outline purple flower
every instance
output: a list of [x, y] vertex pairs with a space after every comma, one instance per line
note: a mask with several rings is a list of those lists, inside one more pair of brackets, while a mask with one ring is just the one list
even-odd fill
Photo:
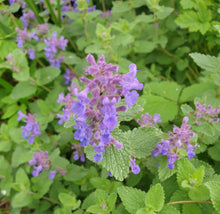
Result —
[[25, 118], [26, 125], [25, 126], [21, 126], [21, 129], [23, 129], [22, 135], [24, 139], [28, 139], [28, 142], [29, 144], [33, 144], [34, 140], [34, 137], [40, 135], [41, 133], [39, 129], [39, 122], [36, 122], [35, 120], [36, 114], [32, 115], [29, 113], [26, 115], [21, 112], [21, 111], [18, 111], [18, 116], [17, 120], [19, 121], [23, 118]]
[[30, 160], [29, 163], [31, 165], [35, 168], [34, 169], [32, 172], [32, 175], [35, 177], [37, 177], [41, 171], [46, 170], [48, 170], [50, 166], [50, 162], [49, 160], [48, 153], [46, 150], [45, 152], [41, 151], [37, 153], [34, 153], [33, 156], [33, 160]]
[[136, 159], [131, 157], [130, 155], [131, 160], [130, 163], [132, 173], [137, 174], [140, 172], [140, 167], [135, 163]]
[[102, 153], [96, 153], [94, 156], [94, 161], [97, 162], [101, 161], [103, 157]]
[[165, 140], [161, 139], [161, 140], [154, 149], [151, 154], [152, 158], [160, 154], [163, 155], [167, 155], [168, 159], [168, 168], [170, 169], [174, 168], [174, 164], [176, 160], [180, 159], [179, 152], [179, 150], [183, 149], [187, 149], [186, 150], [188, 154], [188, 158], [191, 158], [195, 156], [194, 149], [197, 145], [193, 146], [190, 143], [190, 139], [194, 137], [195, 133], [193, 133], [190, 129], [190, 125], [187, 124], [188, 120], [188, 118], [184, 116], [183, 121], [181, 127], [174, 126], [173, 131], [168, 133], [170, 137], [169, 140]]
[[76, 77], [74, 73], [74, 72], [67, 68], [65, 73], [64, 74], [65, 81], [65, 85], [67, 85], [72, 82], [72, 80]]
[[31, 27], [32, 24], [35, 19], [36, 21], [36, 18], [33, 12], [34, 11], [29, 10], [27, 13], [23, 13], [23, 15], [21, 17], [22, 23], [25, 29], [26, 28]]
[[48, 37], [48, 38], [44, 40], [44, 42], [46, 45], [47, 46], [43, 49], [46, 51], [45, 55], [48, 59], [48, 62], [49, 60], [51, 66], [56, 66], [54, 67], [60, 68], [60, 62], [61, 64], [64, 60], [64, 57], [62, 56], [58, 56], [61, 49], [62, 50], [64, 51], [66, 46], [68, 42], [69, 41], [62, 36], [58, 39], [57, 38], [57, 33], [55, 31], [52, 33], [52, 37]]
[[207, 108], [205, 104], [203, 105], [201, 105], [198, 101], [196, 104], [196, 109], [194, 114], [196, 115], [196, 119], [195, 123], [199, 125], [203, 124], [202, 123], [201, 121], [197, 121], [202, 119], [204, 120], [208, 123], [219, 122], [220, 118], [219, 119], [218, 115], [220, 112], [220, 107], [214, 108], [210, 105], [209, 104]]
[[35, 59], [35, 56], [34, 49], [28, 49], [28, 53], [29, 57], [31, 60]]
[[54, 171], [50, 171], [49, 175], [49, 179], [53, 180], [57, 172], [55, 169]]
[[72, 149], [76, 151], [73, 152], [73, 159], [75, 160], [79, 160], [79, 158], [81, 162], [85, 162], [85, 155], [83, 149], [83, 147], [81, 145], [77, 144], [73, 144]]
[[137, 123], [139, 123], [141, 127], [147, 126], [146, 127], [150, 126], [154, 126], [156, 124], [154, 123], [159, 123], [161, 122], [160, 118], [160, 114], [154, 114], [154, 118], [152, 118], [152, 116], [150, 114], [146, 113], [142, 115], [141, 114], [142, 120], [138, 119], [137, 118]]

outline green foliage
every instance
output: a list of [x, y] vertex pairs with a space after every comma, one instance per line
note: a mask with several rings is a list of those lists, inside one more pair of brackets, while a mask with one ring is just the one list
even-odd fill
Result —
[[[220, 137], [219, 109], [220, 103], [220, 72], [219, 37], [220, 29], [218, 1], [192, 0], [169, 1], [151, 0], [114, 1], [100, 0], [89, 1], [77, 0], [78, 7], [73, 9], [73, 2], [67, 1], [31, 0], [19, 1], [10, 5], [6, 1], [0, 0], [0, 119], [0, 195], [1, 213], [70, 214], [96, 213], [107, 214], [156, 214], [215, 214], [220, 213], [220, 169], [219, 165]], [[106, 87], [114, 82], [124, 82], [119, 76], [127, 74], [131, 63], [137, 64], [137, 78], [143, 85], [143, 90], [138, 91], [138, 102], [124, 111], [117, 111], [117, 124], [110, 136], [123, 145], [122, 149], [117, 149], [112, 140], [103, 153], [103, 160], [94, 162], [94, 146], [98, 144], [103, 132], [103, 99], [106, 95]], [[94, 114], [89, 127], [97, 131], [97, 140], [93, 135], [88, 145], [80, 148], [80, 142], [73, 136], [76, 132], [76, 119], [78, 115], [68, 117], [72, 112], [72, 103], [79, 100], [85, 85], [89, 85], [95, 75], [98, 79], [89, 90], [88, 98], [98, 104], [98, 108], [87, 107], [86, 114]], [[194, 158], [188, 159], [185, 143], [181, 152], [176, 148], [177, 142], [170, 142], [173, 148], [168, 154], [163, 150], [163, 154], [152, 158], [151, 153], [161, 139], [168, 140], [174, 127], [181, 127], [182, 120], [186, 115], [189, 119], [188, 124], [195, 135], [189, 142], [196, 146]], [[114, 73], [115, 80], [108, 71], [109, 82], [99, 77], [105, 65], [100, 65], [96, 74], [88, 75], [84, 73], [89, 64], [85, 59], [88, 54], [93, 54], [96, 60], [104, 53], [106, 64], [119, 65], [118, 75]], [[18, 121], [18, 110], [26, 114], [36, 114], [36, 118], [41, 134], [36, 136], [33, 144], [29, 144], [25, 136], [24, 128], [33, 131], [31, 125], [26, 126], [27, 118]], [[140, 125], [137, 121], [144, 113], [160, 114], [162, 122], [151, 126]], [[196, 102], [218, 109], [212, 111], [206, 119], [197, 118]], [[48, 167], [40, 169], [37, 164], [29, 165], [38, 151], [47, 151], [49, 160], [40, 157], [40, 161], [47, 161]], [[114, 96], [120, 100], [116, 107], [126, 105], [126, 95], [119, 97], [117, 93], [111, 94], [115, 89], [111, 89], [108, 93], [110, 101]], [[179, 155], [172, 170], [168, 168], [168, 157], [172, 152]], [[63, 109], [68, 109], [64, 117], [63, 125], [57, 124], [58, 116], [63, 115]], [[61, 65], [53, 68], [50, 61], [60, 58]], [[133, 173], [134, 158], [141, 171], [137, 174]], [[65, 95], [69, 93], [64, 102], [58, 103], [58, 98], [61, 93]], [[48, 30], [41, 34], [39, 24], [47, 24]], [[49, 38], [53, 41], [56, 48], [52, 48], [44, 42]], [[23, 30], [25, 20], [27, 25], [25, 35], [19, 33], [18, 29]], [[57, 39], [61, 38], [60, 42], [55, 42], [55, 38], [51, 39], [53, 32], [57, 32]], [[80, 138], [88, 134], [88, 129], [83, 134], [83, 126], [80, 130]], [[54, 179], [49, 179], [51, 171], [57, 171]], [[34, 59], [30, 59], [29, 50], [34, 49]], [[62, 47], [62, 39], [68, 40], [66, 48]], [[72, 71], [68, 84], [66, 71]], [[31, 10], [36, 18], [27, 18]], [[40, 171], [37, 177], [33, 176], [36, 169]], [[100, 91], [99, 86], [102, 81], [106, 81]], [[215, 117], [215, 121], [208, 121], [208, 117]], [[115, 90], [125, 90], [118, 85]], [[131, 89], [134, 76], [131, 75]], [[95, 96], [100, 96], [101, 100], [96, 100]], [[94, 70], [97, 64], [91, 63]], [[201, 126], [195, 123], [201, 120]], [[51, 48], [50, 53], [44, 51]], [[86, 162], [82, 162], [84, 154]], [[26, 3], [25, 9], [21, 6]], [[96, 4], [96, 10], [92, 9]]]

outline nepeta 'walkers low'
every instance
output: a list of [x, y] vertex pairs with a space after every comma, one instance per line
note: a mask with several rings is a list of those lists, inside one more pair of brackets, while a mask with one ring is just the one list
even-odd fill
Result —
[[[114, 130], [118, 122], [117, 117], [117, 111], [127, 111], [127, 106], [123, 105], [118, 107], [115, 106], [121, 99], [123, 95], [128, 106], [131, 107], [135, 104], [138, 98], [138, 94], [135, 90], [142, 90], [143, 86], [137, 79], [136, 76], [137, 69], [135, 64], [131, 64], [129, 67], [129, 73], [122, 75], [118, 74], [118, 65], [106, 64], [104, 56], [102, 55], [96, 64], [95, 58], [89, 54], [86, 59], [91, 64], [85, 70], [85, 75], [91, 75], [91, 79], [84, 77], [84, 76], [80, 78], [81, 82], [85, 84], [85, 88], [79, 92], [80, 88], [76, 87], [69, 88], [70, 93], [65, 96], [61, 93], [59, 96], [58, 102], [65, 102], [65, 106], [63, 109], [64, 115], [57, 114], [60, 119], [58, 122], [60, 124], [71, 117], [75, 119], [76, 123], [74, 127], [76, 130], [74, 134], [74, 138], [80, 141], [80, 146], [84, 147], [88, 145], [93, 146], [96, 153], [94, 157], [94, 161], [98, 162], [102, 160], [103, 156], [103, 153], [110, 144], [114, 144], [120, 150], [123, 146], [121, 143], [114, 139], [111, 132]], [[77, 154], [74, 156], [78, 158]]]
[[20, 111], [18, 111], [18, 115], [19, 115], [17, 119], [19, 121], [23, 118], [25, 118], [26, 125], [25, 126], [21, 126], [21, 129], [23, 129], [22, 135], [24, 139], [28, 139], [28, 143], [31, 144], [33, 144], [35, 136], [37, 136], [41, 134], [40, 130], [39, 129], [39, 122], [36, 122], [35, 120], [36, 114], [33, 114], [33, 115], [29, 113], [26, 115], [24, 114]]
[[179, 152], [180, 149], [185, 149], [188, 155], [188, 158], [192, 158], [195, 156], [194, 149], [197, 145], [193, 146], [190, 143], [190, 139], [194, 137], [195, 133], [190, 130], [191, 126], [187, 124], [188, 120], [188, 117], [184, 117], [183, 120], [181, 127], [174, 126], [173, 131], [174, 132], [168, 132], [168, 135], [171, 137], [167, 140], [165, 140], [161, 139], [161, 140], [154, 149], [154, 151], [150, 154], [154, 157], [158, 155], [159, 154], [163, 155], [167, 155], [168, 159], [168, 166], [169, 170], [174, 168], [174, 164], [176, 160], [180, 159]]

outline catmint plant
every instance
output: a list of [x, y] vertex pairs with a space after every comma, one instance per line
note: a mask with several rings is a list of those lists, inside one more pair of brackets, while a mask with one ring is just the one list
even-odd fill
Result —
[[195, 117], [196, 115], [196, 119], [195, 123], [198, 125], [200, 125], [202, 124], [202, 120], [207, 122], [208, 123], [219, 122], [220, 118], [218, 116], [220, 112], [220, 107], [214, 108], [210, 105], [208, 105], [207, 108], [205, 104], [203, 105], [198, 102], [196, 104], [196, 109], [194, 113]]
[[151, 154], [153, 158], [154, 156], [155, 158], [158, 154], [165, 155], [166, 155], [168, 159], [168, 166], [169, 170], [174, 168], [174, 163], [181, 158], [179, 152], [180, 154], [180, 150], [185, 149], [186, 153], [187, 151], [188, 157], [189, 159], [193, 158], [195, 155], [194, 149], [197, 145], [192, 146], [190, 140], [194, 137], [195, 133], [190, 130], [191, 126], [187, 124], [188, 120], [189, 120], [188, 117], [184, 117], [183, 120], [182, 124], [180, 128], [174, 125], [173, 132], [168, 132], [169, 138], [168, 140], [161, 139], [161, 142], [158, 142], [157, 146], [154, 149]]
[[61, 51], [64, 51], [68, 42], [68, 40], [63, 37], [65, 36], [61, 36], [58, 40], [57, 35], [57, 34], [55, 31], [52, 33], [52, 37], [47, 37], [49, 38], [44, 39], [44, 44], [45, 42], [46, 46], [44, 49], [46, 53], [45, 54], [50, 64], [50, 66], [54, 66], [55, 67], [60, 68], [60, 65], [64, 60], [65, 59], [63, 55], [62, 57]]
[[25, 126], [21, 126], [21, 129], [23, 129], [22, 136], [25, 139], [27, 139], [29, 144], [33, 144], [35, 137], [35, 136], [39, 136], [41, 133], [40, 129], [39, 128], [39, 122], [38, 122], [35, 120], [36, 114], [33, 114], [33, 115], [29, 113], [26, 115], [24, 114], [20, 111], [18, 111], [18, 116], [17, 120], [19, 121], [23, 118], [25, 118], [25, 121], [23, 121], [27, 124]]
[[95, 152], [94, 159], [95, 163], [101, 161], [103, 157], [103, 152], [105, 152], [107, 147], [113, 144], [120, 150], [123, 146], [122, 144], [112, 137], [112, 132], [117, 125], [118, 121], [117, 116], [118, 118], [117, 112], [122, 111], [126, 111], [128, 107], [123, 105], [116, 107], [116, 103], [120, 101], [123, 95], [128, 106], [131, 107], [135, 104], [138, 98], [138, 94], [135, 90], [141, 90], [144, 86], [137, 80], [136, 75], [137, 69], [135, 64], [131, 64], [129, 67], [129, 73], [122, 75], [118, 74], [118, 65], [106, 64], [104, 56], [100, 56], [98, 62], [96, 63], [95, 59], [90, 53], [86, 58], [90, 65], [85, 70], [85, 74], [92, 77], [90, 79], [84, 76], [79, 79], [86, 87], [80, 91], [79, 87], [74, 88], [65, 98], [63, 94], [59, 95], [58, 103], [65, 102], [65, 108], [63, 108], [64, 115], [57, 114], [60, 117], [59, 124], [71, 117], [75, 119], [74, 129], [75, 128], [74, 138], [80, 141], [80, 145], [84, 147], [88, 145], [93, 146]]

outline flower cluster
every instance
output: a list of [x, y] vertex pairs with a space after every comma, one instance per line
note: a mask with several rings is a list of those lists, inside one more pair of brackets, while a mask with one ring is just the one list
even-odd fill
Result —
[[127, 106], [123, 105], [116, 107], [116, 103], [120, 101], [121, 97], [124, 96], [127, 104], [130, 107], [136, 103], [138, 96], [137, 90], [141, 90], [144, 86], [137, 80], [136, 75], [137, 69], [135, 64], [131, 64], [129, 67], [129, 73], [124, 75], [118, 74], [118, 65], [106, 64], [104, 56], [102, 55], [96, 64], [95, 58], [89, 54], [86, 59], [91, 65], [85, 69], [85, 74], [92, 76], [91, 80], [85, 77], [80, 78], [81, 82], [85, 84], [85, 88], [79, 92], [79, 88], [75, 87], [65, 98], [62, 93], [59, 97], [58, 102], [65, 102], [65, 106], [63, 109], [63, 116], [59, 114], [60, 119], [58, 122], [59, 124], [71, 117], [75, 118], [75, 123], [74, 127], [76, 130], [74, 134], [74, 138], [80, 141], [80, 146], [84, 147], [88, 145], [88, 144], [94, 147], [95, 155], [93, 160], [97, 162], [102, 160], [103, 154], [106, 150], [106, 148], [113, 144], [119, 149], [121, 149], [123, 145], [112, 137], [111, 133], [117, 125], [117, 111], [127, 111]]
[[78, 144], [73, 144], [72, 149], [76, 151], [73, 152], [73, 159], [76, 160], [80, 160], [81, 162], [85, 162], [85, 156], [82, 146]]
[[33, 20], [36, 20], [36, 18], [33, 11], [32, 10], [28, 10], [28, 12], [24, 13], [23, 14], [21, 17], [22, 23], [24, 28], [32, 27], [33, 23]]
[[33, 144], [35, 136], [37, 136], [41, 134], [41, 133], [39, 129], [39, 122], [36, 122], [35, 120], [36, 114], [33, 114], [33, 115], [29, 113], [26, 115], [24, 114], [20, 111], [18, 111], [18, 116], [17, 120], [19, 121], [23, 118], [25, 118], [26, 125], [25, 126], [21, 126], [21, 129], [23, 129], [22, 135], [24, 139], [28, 139], [28, 143], [31, 144]]
[[209, 104], [207, 109], [206, 106], [207, 105], [201, 105], [198, 101], [196, 104], [196, 110], [194, 114], [196, 115], [196, 124], [201, 125], [201, 121], [198, 121], [198, 119], [203, 119], [208, 123], [219, 122], [220, 118], [219, 119], [218, 115], [220, 112], [220, 107], [216, 108], [214, 108], [210, 105]]
[[136, 159], [132, 157], [132, 154], [130, 157], [131, 161], [130, 159], [130, 165], [132, 173], [137, 174], [140, 172], [140, 167], [136, 164], [135, 160], [136, 162]]
[[150, 154], [154, 157], [158, 155], [158, 154], [165, 155], [168, 157], [168, 166], [169, 170], [174, 168], [174, 164], [176, 160], [180, 159], [179, 152], [180, 149], [185, 149], [188, 154], [188, 158], [192, 158], [195, 156], [194, 149], [197, 145], [193, 146], [190, 143], [190, 139], [196, 134], [190, 130], [191, 126], [187, 124], [188, 121], [188, 117], [184, 117], [183, 120], [181, 127], [174, 126], [173, 131], [168, 133], [169, 134], [169, 138], [170, 139], [166, 140], [161, 139], [161, 140], [154, 149], [154, 151]]
[[147, 127], [149, 126], [153, 126], [157, 123], [160, 123], [161, 122], [160, 115], [161, 114], [154, 114], [154, 115], [153, 119], [152, 116], [150, 114], [146, 113], [142, 115], [141, 116], [142, 120], [140, 119], [138, 119], [136, 120], [138, 124], [142, 127], [147, 126]]
[[23, 48], [25, 52], [26, 50], [27, 54], [28, 52], [29, 58], [33, 60], [35, 58], [34, 49], [30, 48], [29, 48], [28, 44], [27, 47], [24, 47], [24, 44], [28, 41], [29, 43], [32, 39], [32, 38], [37, 41], [39, 40], [38, 36], [36, 34], [34, 30], [32, 33], [29, 33], [26, 28], [22, 30], [18, 28], [16, 28], [17, 33], [18, 31], [17, 38], [17, 45], [19, 48]]
[[48, 37], [47, 39], [44, 39], [44, 44], [45, 42], [46, 46], [44, 49], [46, 51], [45, 55], [48, 59], [49, 63], [50, 61], [50, 66], [54, 66], [55, 67], [60, 68], [60, 62], [61, 64], [64, 60], [65, 59], [64, 56], [59, 56], [59, 50], [63, 50], [64, 51], [68, 42], [69, 41], [62, 36], [58, 39], [57, 38], [57, 33], [55, 31], [52, 33], [52, 37]]
[[[34, 170], [32, 171], [32, 175], [35, 177], [39, 176], [39, 173], [44, 170], [49, 170], [51, 163], [48, 156], [48, 152], [46, 150], [45, 152], [41, 151], [37, 153], [34, 153], [33, 156], [33, 160], [30, 160], [28, 163], [33, 166]], [[63, 175], [67, 172], [65, 170], [61, 169], [57, 169], [52, 171], [50, 171], [49, 175], [49, 179], [53, 179], [55, 176], [58, 171], [61, 175]]]

